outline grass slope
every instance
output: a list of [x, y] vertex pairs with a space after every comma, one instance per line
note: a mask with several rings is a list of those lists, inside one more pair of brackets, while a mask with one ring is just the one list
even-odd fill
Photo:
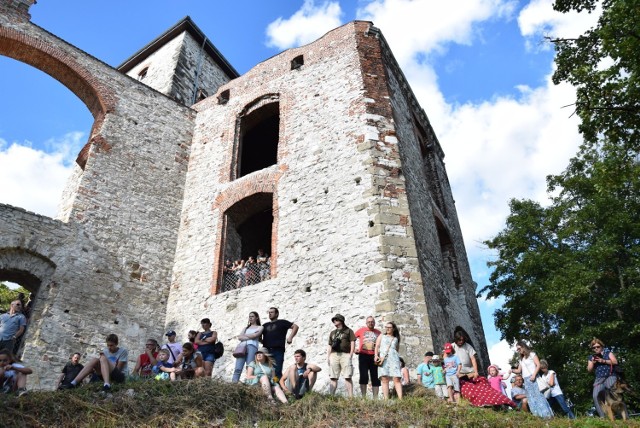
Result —
[[538, 427], [600, 427], [621, 426], [640, 427], [640, 422], [615, 423], [593, 418], [580, 418], [575, 421], [559, 418], [546, 422], [528, 414], [472, 407], [466, 403], [455, 406], [447, 405], [420, 387], [414, 395], [401, 400], [379, 401], [334, 397], [313, 393], [288, 405], [270, 405], [259, 388], [208, 380], [175, 382], [137, 381], [114, 387], [112, 393], [104, 395], [100, 390], [101, 384], [88, 385], [74, 390], [58, 392], [33, 392], [22, 397], [0, 396], [0, 426], [7, 427], [196, 427], [298, 427], [313, 428], [336, 427]]

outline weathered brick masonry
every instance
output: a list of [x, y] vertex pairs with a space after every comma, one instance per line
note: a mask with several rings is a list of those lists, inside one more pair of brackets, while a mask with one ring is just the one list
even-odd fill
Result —
[[[380, 32], [368, 22], [353, 22], [332, 31], [311, 44], [282, 52], [239, 77], [187, 17], [116, 70], [28, 22], [28, 1], [0, 0], [0, 54], [14, 57], [51, 74], [76, 93], [94, 115], [94, 127], [65, 193], [57, 221], [7, 206], [0, 206], [0, 279], [18, 280], [38, 293], [36, 312], [28, 333], [23, 359], [36, 368], [36, 386], [49, 387], [71, 351], [92, 352], [111, 331], [121, 336], [133, 359], [146, 337], [161, 338], [166, 327], [177, 330], [184, 340], [188, 329], [197, 329], [199, 318], [209, 317], [229, 351], [251, 310], [265, 318], [268, 307], [279, 306], [282, 317], [296, 322], [301, 330], [286, 354], [290, 360], [294, 349], [305, 348], [311, 360], [326, 367], [326, 343], [333, 313], [343, 313], [350, 327], [359, 327], [370, 314], [380, 322], [395, 320], [403, 334], [401, 353], [414, 367], [426, 350], [439, 350], [457, 325], [468, 330], [485, 367], [488, 361], [475, 292], [439, 143]], [[269, 238], [259, 243], [271, 250], [270, 280], [225, 292], [221, 287], [223, 261], [248, 251], [245, 226], [255, 220]], [[273, 158], [251, 171], [247, 165], [264, 160], [248, 158], [250, 139], [251, 125], [271, 121]], [[229, 352], [217, 363], [214, 375], [229, 378], [234, 361]], [[324, 387], [329, 379], [321, 375], [319, 386]], [[190, 107], [190, 101], [210, 95]]]

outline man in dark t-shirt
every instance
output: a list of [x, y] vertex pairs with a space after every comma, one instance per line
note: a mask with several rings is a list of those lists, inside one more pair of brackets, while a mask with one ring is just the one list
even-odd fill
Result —
[[[268, 312], [270, 321], [264, 324], [261, 341], [264, 347], [266, 347], [275, 360], [275, 379], [276, 383], [282, 376], [282, 370], [284, 359], [285, 347], [285, 343], [290, 344], [297, 333], [299, 328], [296, 324], [286, 320], [278, 320], [279, 312], [277, 308], [271, 307]], [[287, 333], [290, 329], [292, 331], [287, 338]]]
[[71, 387], [71, 381], [75, 379], [76, 377], [84, 367], [83, 365], [79, 363], [81, 357], [81, 353], [74, 353], [71, 357], [69, 362], [62, 368], [61, 374], [58, 380], [58, 389], [66, 389]]

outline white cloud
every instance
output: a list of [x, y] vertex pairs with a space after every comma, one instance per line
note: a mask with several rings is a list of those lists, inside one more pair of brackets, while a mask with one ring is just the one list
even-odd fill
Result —
[[461, 0], [453, 2], [436, 2], [429, 0], [376, 0], [369, 3], [357, 13], [358, 19], [371, 21], [383, 32], [391, 47], [398, 62], [404, 67], [419, 53], [430, 53], [443, 51], [447, 43], [470, 45], [478, 34], [473, 24], [493, 18], [509, 16], [513, 12], [514, 2], [502, 0]]
[[548, 47], [551, 45], [543, 43], [543, 36], [572, 38], [576, 37], [596, 24], [601, 11], [599, 7], [593, 13], [583, 12], [579, 13], [575, 12], [563, 13], [555, 11], [552, 7], [554, 0], [533, 0], [522, 9], [518, 17], [518, 22], [522, 35], [528, 38], [528, 45], [530, 48], [535, 46]]
[[0, 195], [0, 203], [12, 205], [40, 214], [52, 217], [56, 214], [56, 207], [60, 203], [62, 191], [73, 168], [73, 161], [82, 146], [84, 134], [80, 132], [71, 132], [60, 138], [48, 140], [44, 145], [54, 151], [50, 153], [33, 147], [29, 142], [20, 143], [16, 142], [9, 144], [4, 140], [0, 138]]
[[342, 12], [339, 2], [334, 2], [326, 1], [321, 4], [316, 6], [313, 0], [305, 0], [301, 9], [294, 13], [291, 17], [287, 19], [280, 17], [268, 25], [266, 32], [268, 37], [267, 45], [271, 47], [275, 47], [279, 49], [285, 49], [302, 45], [315, 40], [327, 32], [341, 25], [340, 17]]
[[489, 346], [488, 351], [490, 359], [491, 364], [497, 365], [499, 367], [504, 371], [507, 371], [510, 367], [509, 362], [513, 356], [514, 350], [505, 340], [501, 340], [501, 341]]

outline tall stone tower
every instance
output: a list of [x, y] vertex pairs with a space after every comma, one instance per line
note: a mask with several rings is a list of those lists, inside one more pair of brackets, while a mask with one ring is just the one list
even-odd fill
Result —
[[[282, 52], [240, 76], [187, 17], [116, 69], [110, 67], [30, 23], [11, 0], [0, 0], [0, 53], [34, 65], [57, 78], [81, 98], [96, 118], [90, 139], [80, 155], [58, 219], [50, 219], [8, 206], [0, 206], [0, 279], [14, 279], [38, 292], [23, 358], [36, 368], [40, 387], [52, 386], [54, 368], [62, 365], [70, 351], [93, 352], [111, 331], [121, 336], [122, 345], [136, 350], [147, 337], [161, 338], [166, 328], [175, 329], [184, 340], [189, 329], [198, 329], [200, 319], [208, 316], [229, 351], [251, 310], [259, 313], [265, 322], [268, 307], [278, 306], [281, 317], [295, 322], [301, 329], [286, 354], [289, 359], [298, 347], [306, 350], [311, 360], [324, 364], [332, 315], [342, 313], [350, 327], [359, 327], [370, 314], [379, 322], [396, 321], [402, 334], [401, 353], [412, 367], [427, 350], [439, 351], [458, 325], [467, 331], [485, 367], [488, 359], [477, 302], [451, 190], [446, 175], [443, 150], [380, 31], [369, 22], [356, 21], [337, 28], [311, 44]], [[261, 249], [270, 259], [252, 275], [250, 264], [232, 274], [225, 267], [225, 261], [254, 259]], [[229, 352], [216, 364], [214, 375], [229, 379], [234, 361]], [[329, 379], [320, 377], [319, 387]]]

